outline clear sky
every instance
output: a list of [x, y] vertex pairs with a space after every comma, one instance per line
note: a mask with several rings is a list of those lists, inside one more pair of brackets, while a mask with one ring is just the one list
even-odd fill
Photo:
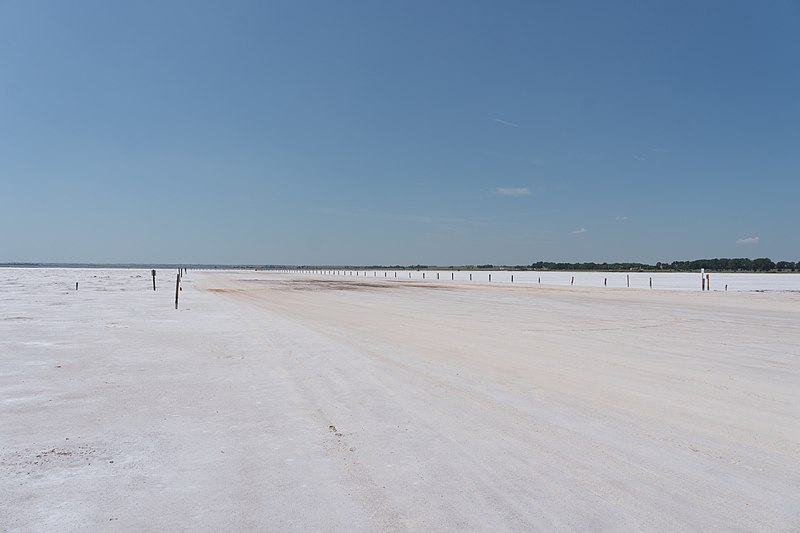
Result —
[[763, 257], [800, 261], [797, 213], [800, 187], [800, 3], [793, 1], [580, 2], [420, 1], [74, 1], [0, 0], [0, 261], [432, 264], [525, 264], [540, 260], [589, 261], [666, 261], [710, 257]]

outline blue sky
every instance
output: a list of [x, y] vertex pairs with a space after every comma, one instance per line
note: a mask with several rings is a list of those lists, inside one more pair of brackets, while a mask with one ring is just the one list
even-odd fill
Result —
[[524, 264], [539, 260], [656, 261], [725, 256], [800, 260], [797, 213], [800, 184], [800, 5], [796, 2], [468, 2], [390, 2], [0, 1], [0, 261], [369, 264]]

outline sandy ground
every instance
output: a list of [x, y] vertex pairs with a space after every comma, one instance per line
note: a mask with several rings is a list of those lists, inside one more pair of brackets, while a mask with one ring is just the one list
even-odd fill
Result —
[[557, 531], [799, 531], [800, 515], [800, 294], [707, 293], [342, 279], [249, 272], [188, 272], [178, 312], [174, 308], [174, 274], [163, 272], [160, 290], [153, 292], [146, 271], [4, 270], [0, 276], [0, 531]]

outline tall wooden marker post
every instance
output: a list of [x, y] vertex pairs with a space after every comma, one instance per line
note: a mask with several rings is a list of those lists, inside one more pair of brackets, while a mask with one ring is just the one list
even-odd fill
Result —
[[176, 279], [175, 301], [175, 308], [177, 311], [178, 307], [179, 294], [180, 286], [180, 280], [181, 276], [178, 272]]

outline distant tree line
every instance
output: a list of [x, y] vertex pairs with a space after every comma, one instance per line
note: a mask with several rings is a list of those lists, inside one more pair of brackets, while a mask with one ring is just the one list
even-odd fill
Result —
[[424, 270], [429, 269], [452, 270], [487, 270], [544, 271], [652, 271], [695, 272], [701, 269], [717, 272], [800, 272], [800, 262], [782, 261], [774, 262], [768, 258], [716, 258], [684, 261], [660, 262], [653, 264], [634, 262], [574, 262], [553, 262], [541, 261], [526, 265], [496, 265], [490, 264], [451, 266], [407, 265], [333, 266], [308, 266], [290, 267], [309, 270], [322, 268], [337, 269], [351, 269], [374, 270], [390, 269], [395, 270]]
[[692, 272], [702, 269], [719, 272], [790, 272], [800, 270], [800, 262], [782, 261], [774, 262], [768, 258], [751, 259], [747, 258], [717, 258], [713, 259], [702, 259], [687, 261], [659, 262], [654, 265], [642, 263], [571, 263], [539, 262], [530, 265], [531, 270], [565, 270], [588, 271], [596, 270], [603, 271], [659, 271]]

